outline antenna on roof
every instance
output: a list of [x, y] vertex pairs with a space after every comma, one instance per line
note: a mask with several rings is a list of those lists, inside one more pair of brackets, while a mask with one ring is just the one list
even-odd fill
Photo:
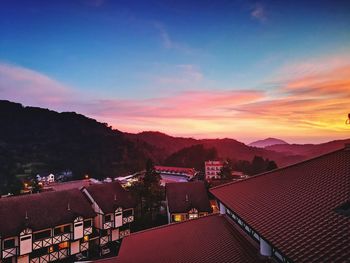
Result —
[[67, 210], [70, 211], [71, 210], [69, 201], [67, 205]]
[[350, 112], [348, 115], [348, 119], [346, 120], [345, 124], [350, 125]]

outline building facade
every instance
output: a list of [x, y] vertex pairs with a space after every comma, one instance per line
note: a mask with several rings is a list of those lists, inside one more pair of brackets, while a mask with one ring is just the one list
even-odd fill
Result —
[[[55, 191], [0, 199], [0, 262], [5, 263], [9, 262], [13, 263], [17, 262], [22, 263], [42, 263], [56, 261], [65, 259], [73, 261], [77, 258], [81, 258], [88, 257], [90, 253], [102, 254], [103, 248], [115, 241], [122, 238], [130, 233], [128, 224], [133, 221], [133, 207], [128, 207], [130, 204], [123, 203], [123, 207], [116, 209], [115, 217], [108, 220], [103, 213], [99, 213], [94, 207], [104, 207], [104, 204], [89, 201], [89, 193], [85, 187], [83, 189], [73, 189], [62, 191]], [[99, 186], [107, 192], [112, 188], [118, 188], [114, 183], [112, 187], [107, 184], [103, 184]], [[115, 203], [114, 196], [108, 202]], [[125, 191], [121, 195], [128, 195]], [[130, 205], [135, 205], [131, 201]], [[114, 220], [119, 223], [114, 224]]]
[[205, 178], [208, 180], [215, 179], [217, 179], [221, 176], [219, 176], [221, 169], [223, 166], [223, 162], [221, 161], [206, 161], [205, 164]]

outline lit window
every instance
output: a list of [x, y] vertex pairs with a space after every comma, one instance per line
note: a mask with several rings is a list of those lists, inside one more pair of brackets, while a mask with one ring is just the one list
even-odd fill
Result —
[[193, 219], [198, 218], [198, 214], [191, 213], [190, 215], [189, 213], [189, 219]]
[[85, 242], [89, 241], [89, 237], [90, 236], [86, 235], [84, 237], [84, 242]]
[[67, 242], [63, 242], [58, 245], [59, 249], [69, 248], [67, 247], [69, 247], [69, 243], [66, 241]]
[[54, 252], [54, 247], [52, 246], [50, 246], [48, 250], [49, 254], [50, 253]]
[[173, 218], [175, 222], [178, 222], [183, 221], [183, 215], [179, 214], [175, 214], [174, 216], [173, 214]]

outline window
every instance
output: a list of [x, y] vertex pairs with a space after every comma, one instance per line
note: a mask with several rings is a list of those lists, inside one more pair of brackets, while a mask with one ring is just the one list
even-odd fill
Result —
[[112, 221], [111, 215], [105, 215], [104, 220], [105, 218], [105, 222], [109, 222]]
[[15, 247], [15, 239], [14, 238], [10, 239], [4, 240], [4, 249], [7, 249]]
[[70, 231], [70, 225], [66, 225], [64, 226], [60, 226], [55, 228], [54, 231], [54, 235], [58, 235], [66, 233], [70, 233], [71, 229]]
[[79, 222], [81, 223], [77, 223], [73, 226], [77, 227], [81, 227], [83, 224], [83, 222]]
[[58, 245], [58, 247], [60, 250], [66, 248], [70, 247], [69, 246], [69, 242], [67, 241], [65, 242], [63, 242]]
[[123, 213], [123, 217], [128, 217], [133, 215], [133, 209], [126, 209], [128, 210], [124, 210]]
[[84, 237], [84, 242], [88, 242], [89, 241], [89, 237], [90, 236], [86, 235]]
[[184, 220], [184, 216], [181, 214], [174, 214], [173, 217], [173, 221], [178, 222], [183, 221]]
[[190, 213], [189, 215], [189, 219], [193, 219], [198, 218], [198, 214], [196, 213]]
[[51, 230], [45, 230], [47, 231], [43, 231], [35, 233], [34, 234], [34, 241], [46, 238], [51, 237]]
[[85, 220], [84, 223], [84, 228], [87, 228], [92, 226], [92, 221], [90, 218], [89, 220]]

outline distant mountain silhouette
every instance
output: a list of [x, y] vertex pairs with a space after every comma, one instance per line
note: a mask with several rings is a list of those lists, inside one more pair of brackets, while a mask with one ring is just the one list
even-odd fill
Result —
[[282, 140], [274, 138], [267, 138], [265, 139], [256, 141], [249, 144], [249, 146], [261, 148], [265, 148], [265, 147], [274, 145], [283, 144], [288, 144], [288, 143]]
[[350, 139], [346, 139], [342, 140], [336, 140], [325, 143], [317, 144], [282, 144], [269, 146], [264, 149], [269, 150], [280, 153], [284, 155], [294, 155], [305, 156], [305, 159], [310, 158], [330, 152], [341, 148], [346, 144], [350, 144]]

